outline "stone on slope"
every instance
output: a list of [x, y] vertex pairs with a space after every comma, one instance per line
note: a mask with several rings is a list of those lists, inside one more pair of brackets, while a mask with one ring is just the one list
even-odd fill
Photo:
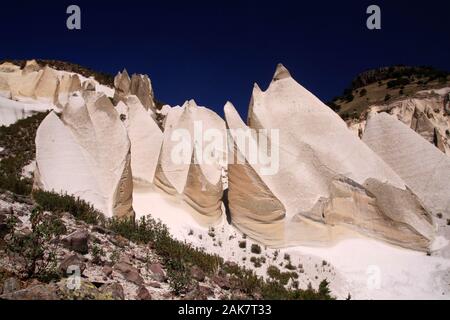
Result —
[[387, 163], [391, 166], [400, 177], [402, 177], [408, 186], [419, 198], [424, 203], [425, 207], [435, 214], [442, 213], [448, 218], [450, 217], [450, 169], [450, 159], [443, 153], [428, 143], [425, 139], [395, 118], [385, 113], [373, 114], [368, 120], [363, 137], [363, 141]]
[[[276, 199], [283, 205], [286, 211], [285, 216], [277, 226], [282, 228], [281, 237], [273, 238], [275, 225], [266, 224], [264, 229], [258, 227], [259, 212], [256, 202], [250, 201], [241, 203], [239, 208], [233, 208], [233, 195], [246, 190], [244, 183], [232, 177], [234, 168], [229, 167], [230, 181], [229, 189], [231, 214], [237, 216], [245, 212], [246, 226], [262, 241], [267, 244], [284, 246], [294, 244], [327, 244], [346, 237], [353, 236], [355, 232], [385, 240], [398, 245], [424, 250], [429, 243], [431, 225], [423, 215], [423, 208], [418, 208], [413, 205], [416, 201], [413, 195], [404, 198], [404, 202], [417, 210], [405, 210], [401, 212], [402, 219], [396, 226], [393, 217], [386, 214], [390, 204], [380, 200], [362, 186], [368, 179], [373, 179], [382, 183], [380, 194], [383, 195], [391, 189], [406, 191], [405, 183], [388, 165], [349, 130], [343, 120], [317, 98], [297, 83], [283, 66], [279, 65], [268, 89], [264, 92], [255, 85], [250, 105], [248, 123], [251, 129], [264, 130], [262, 135], [253, 136], [258, 142], [256, 151], [245, 154], [245, 160], [253, 154], [258, 154], [258, 160], [264, 152], [263, 142], [268, 141], [271, 156], [277, 170], [268, 174], [263, 172], [264, 166], [251, 164], [256, 176], [260, 177]], [[333, 218], [330, 223], [323, 219], [327, 214]], [[228, 125], [230, 128], [229, 113], [225, 110]], [[419, 239], [415, 242], [409, 243], [409, 239]], [[424, 224], [428, 228], [419, 228]], [[372, 220], [377, 223], [366, 223]]]

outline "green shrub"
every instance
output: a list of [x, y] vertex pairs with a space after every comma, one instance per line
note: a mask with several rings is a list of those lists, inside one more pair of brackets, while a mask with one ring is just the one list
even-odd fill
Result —
[[261, 247], [257, 244], [252, 244], [251, 247], [251, 252], [255, 254], [261, 254]]
[[247, 244], [246, 241], [241, 241], [239, 242], [239, 246], [241, 249], [245, 249]]
[[105, 219], [104, 216], [91, 205], [80, 199], [66, 194], [61, 194], [39, 190], [35, 190], [33, 193], [33, 199], [45, 210], [58, 213], [67, 212], [73, 215], [77, 219], [84, 221], [89, 224], [97, 224], [104, 223]]
[[37, 113], [37, 114], [21, 120], [9, 126], [0, 126], [0, 144], [4, 149], [6, 156], [0, 160], [0, 189], [4, 189], [20, 195], [30, 195], [33, 183], [32, 179], [22, 177], [22, 170], [24, 166], [28, 165], [31, 161], [35, 159], [35, 137], [38, 126], [48, 113]]
[[179, 260], [171, 260], [166, 264], [168, 281], [171, 289], [174, 293], [178, 295], [182, 293], [186, 293], [188, 291], [192, 281], [192, 279], [189, 271], [185, 264], [184, 264]]
[[103, 249], [99, 246], [96, 244], [94, 244], [91, 249], [92, 261], [95, 264], [100, 264], [102, 263], [102, 259], [105, 255], [105, 253]]
[[15, 232], [15, 221], [11, 219], [8, 221], [10, 233], [6, 238], [7, 251], [18, 255], [22, 257], [20, 266], [17, 266], [25, 278], [36, 278], [42, 281], [47, 282], [59, 279], [59, 274], [57, 270], [56, 245], [53, 244], [55, 239], [59, 239], [59, 237], [67, 232], [64, 224], [56, 213], [49, 214], [45, 213], [40, 207], [36, 207], [32, 213], [30, 219], [32, 231], [24, 234]]

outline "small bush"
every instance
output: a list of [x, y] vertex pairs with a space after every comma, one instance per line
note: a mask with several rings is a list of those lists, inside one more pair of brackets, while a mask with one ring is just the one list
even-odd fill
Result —
[[105, 253], [103, 249], [99, 246], [96, 244], [94, 244], [91, 249], [92, 261], [95, 264], [100, 264], [102, 263], [102, 259], [105, 255]]
[[360, 92], [360, 97], [363, 97], [367, 95], [367, 91], [364, 87]]
[[258, 268], [262, 266], [262, 264], [266, 262], [266, 261], [265, 257], [256, 257], [252, 256], [250, 260], [254, 265], [255, 268]]
[[89, 224], [95, 224], [104, 223], [104, 216], [91, 205], [80, 199], [66, 194], [59, 194], [54, 192], [50, 192], [39, 190], [33, 191], [33, 198], [44, 210], [58, 213], [67, 212], [73, 215], [77, 219], [84, 221]]
[[246, 241], [240, 241], [239, 244], [239, 248], [244, 249], [245, 249], [247, 245]]
[[31, 233], [21, 234], [15, 232], [15, 220], [8, 220], [10, 234], [6, 238], [7, 251], [22, 256], [20, 268], [25, 278], [36, 278], [44, 282], [48, 282], [52, 280], [57, 280], [60, 276], [57, 270], [56, 247], [54, 240], [66, 233], [66, 229], [63, 223], [57, 214], [46, 214], [40, 207], [36, 207], [33, 211], [30, 218], [32, 229]]
[[298, 275], [294, 272], [281, 272], [279, 268], [275, 266], [272, 265], [268, 267], [267, 271], [267, 275], [274, 280], [276, 280], [283, 285], [287, 285], [290, 279], [293, 278], [298, 278]]
[[297, 269], [296, 266], [292, 265], [291, 261], [289, 261], [288, 264], [286, 264], [285, 268], [292, 271]]
[[169, 284], [171, 289], [174, 293], [178, 295], [182, 293], [186, 293], [188, 290], [192, 282], [190, 273], [186, 266], [179, 260], [171, 260], [167, 265], [167, 275]]
[[252, 244], [251, 248], [251, 252], [255, 254], [260, 254], [261, 252], [261, 247], [257, 244]]

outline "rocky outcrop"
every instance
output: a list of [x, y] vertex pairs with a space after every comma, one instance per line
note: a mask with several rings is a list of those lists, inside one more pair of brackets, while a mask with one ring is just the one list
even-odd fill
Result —
[[45, 190], [63, 192], [77, 196], [91, 203], [107, 216], [132, 216], [132, 181], [130, 163], [130, 144], [126, 130], [122, 123], [118, 114], [109, 100], [106, 96], [93, 93], [89, 93], [84, 98], [78, 95], [72, 97], [62, 113], [61, 118], [52, 112], [44, 119], [37, 132], [36, 141], [36, 160], [35, 187]]
[[[265, 243], [284, 246], [288, 244], [325, 244], [347, 236], [348, 229], [402, 246], [425, 251], [432, 237], [430, 219], [413, 194], [408, 193], [404, 182], [387, 164], [360, 140], [349, 131], [345, 123], [318, 99], [292, 79], [289, 73], [283, 66], [279, 65], [268, 90], [264, 92], [255, 86], [250, 105], [248, 122], [250, 129], [265, 130], [263, 135], [256, 138], [260, 149], [264, 140], [268, 140], [270, 153], [278, 168], [274, 173], [264, 174], [263, 166], [253, 166], [252, 183], [246, 183], [247, 179], [240, 180], [233, 177], [236, 165], [229, 165], [229, 204], [232, 216], [246, 215], [245, 227], [251, 229], [253, 235]], [[257, 202], [247, 199], [255, 199], [254, 188], [249, 188], [250, 184], [267, 187], [264, 192], [259, 194], [275, 205], [268, 216], [275, 219], [276, 223], [264, 220], [267, 213], [262, 214]], [[393, 190], [407, 194], [402, 200], [410, 210], [402, 210], [402, 205], [398, 204], [399, 212], [395, 218], [390, 213], [393, 205], [383, 198]], [[368, 181], [379, 181], [375, 192], [371, 192], [363, 185]], [[229, 110], [225, 109], [228, 127], [237, 121], [230, 119]], [[256, 228], [261, 221], [265, 221], [264, 228]], [[267, 130], [272, 129], [278, 132], [278, 137]], [[248, 201], [237, 201], [238, 197], [245, 197]], [[281, 215], [283, 205], [286, 216]], [[239, 221], [233, 221], [240, 228]], [[248, 152], [249, 156], [256, 152]]]
[[67, 74], [63, 74], [58, 80], [58, 84], [56, 89], [55, 98], [55, 103], [59, 108], [63, 108], [68, 102], [70, 97], [74, 92], [81, 91], [82, 87], [81, 86], [81, 82], [79, 76], [75, 74], [71, 75]]
[[408, 186], [419, 198], [423, 202], [425, 206], [435, 214], [444, 214], [450, 218], [450, 188], [448, 182], [450, 178], [450, 158], [429, 143], [421, 136], [396, 118], [385, 113], [379, 114], [374, 114], [369, 117], [363, 137], [363, 141], [387, 163], [391, 166], [400, 177], [406, 182]]
[[361, 137], [366, 125], [368, 115], [374, 113], [385, 112], [395, 116], [402, 122], [420, 135], [430, 143], [446, 154], [450, 156], [450, 141], [446, 134], [450, 129], [450, 112], [445, 111], [448, 105], [448, 99], [446, 103], [447, 91], [448, 87], [440, 90], [419, 92], [410, 98], [400, 99], [385, 105], [372, 105], [360, 120], [349, 120], [348, 123], [349, 128]]
[[48, 66], [41, 66], [35, 60], [28, 61], [22, 70], [19, 66], [8, 63], [3, 63], [0, 67], [0, 96], [19, 101], [30, 102], [37, 102], [48, 105], [48, 109], [55, 107], [62, 109], [68, 101], [71, 94], [78, 91], [91, 91], [102, 90], [107, 91], [104, 86], [102, 89], [93, 78], [86, 79], [81, 77], [77, 74], [64, 71], [57, 70]]
[[150, 79], [147, 75], [133, 74], [131, 78], [125, 69], [122, 73], [120, 72], [117, 74], [114, 80], [115, 89], [114, 100], [116, 105], [119, 101], [123, 101], [127, 96], [131, 95], [135, 95], [140, 101], [144, 107], [148, 110], [156, 111], [156, 106], [154, 100], [154, 95]]
[[57, 74], [55, 70], [47, 66], [43, 70], [42, 74], [39, 79], [34, 90], [34, 96], [38, 99], [44, 100], [49, 102], [54, 103], [56, 99], [58, 83], [59, 82]]

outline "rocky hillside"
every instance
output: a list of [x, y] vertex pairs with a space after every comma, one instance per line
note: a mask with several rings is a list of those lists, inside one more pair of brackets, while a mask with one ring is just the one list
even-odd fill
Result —
[[360, 137], [362, 136], [369, 114], [385, 112], [393, 115], [443, 152], [450, 155], [450, 77], [448, 72], [441, 71], [428, 67], [417, 67], [396, 66], [367, 71], [357, 76], [352, 82], [351, 86], [345, 90], [343, 95], [336, 98], [327, 104], [344, 119], [351, 130]]
[[[83, 76], [87, 78], [95, 78], [98, 82], [102, 84], [110, 87], [114, 87], [114, 76], [110, 74], [103, 72], [96, 71], [74, 63], [63, 61], [57, 60], [39, 59], [35, 59], [36, 62], [40, 68], [45, 68], [43, 67], [48, 66], [56, 70], [69, 72], [78, 74]], [[5, 60], [0, 60], [0, 65], [4, 63], [11, 63], [23, 69], [27, 65], [27, 60], [21, 60], [7, 59]]]
[[450, 72], [437, 70], [431, 67], [390, 66], [367, 71], [360, 74], [352, 81], [350, 86], [344, 90], [343, 94], [334, 98], [333, 100], [327, 103], [330, 107], [341, 115], [345, 119], [357, 119], [366, 112], [369, 105], [374, 105], [394, 102], [396, 100], [414, 96], [418, 92], [426, 90], [434, 90], [450, 86]]

